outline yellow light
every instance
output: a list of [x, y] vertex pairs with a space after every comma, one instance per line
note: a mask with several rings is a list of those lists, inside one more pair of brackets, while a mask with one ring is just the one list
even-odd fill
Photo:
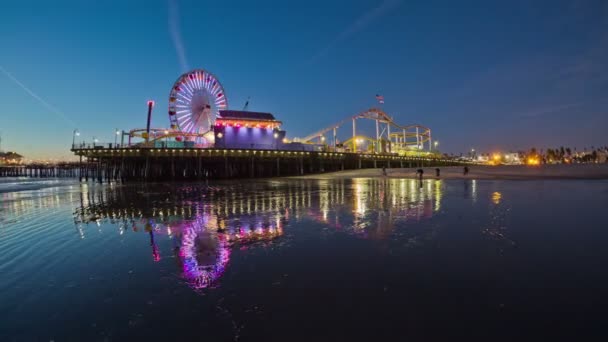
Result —
[[527, 164], [530, 165], [539, 165], [540, 163], [540, 161], [536, 158], [530, 157], [529, 159], [528, 157]]

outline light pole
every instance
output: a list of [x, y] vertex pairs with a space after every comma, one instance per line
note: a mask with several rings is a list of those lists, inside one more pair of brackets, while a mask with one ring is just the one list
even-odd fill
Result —
[[79, 133], [78, 129], [74, 129], [73, 132], [73, 139], [72, 148], [74, 148], [75, 142], [75, 137], [80, 135], [80, 131]]
[[275, 149], [278, 150], [278, 141], [279, 133], [275, 131], [273, 135], [275, 142]]
[[98, 142], [98, 140], [94, 135], [93, 140], [93, 147], [95, 147], [97, 142]]
[[115, 141], [114, 145], [116, 149], [117, 145], [116, 147], [117, 144], [117, 138], [120, 133], [121, 132], [117, 129], [119, 128], [116, 128], [115, 133]]
[[436, 140], [434, 143], [435, 150], [437, 150], [437, 148], [439, 144], [440, 143]]

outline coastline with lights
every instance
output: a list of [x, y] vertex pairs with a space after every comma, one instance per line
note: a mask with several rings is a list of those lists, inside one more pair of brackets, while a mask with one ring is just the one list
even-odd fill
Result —
[[[462, 166], [430, 167], [422, 167], [423, 173], [423, 179], [465, 179], [488, 180], [523, 180], [546, 179], [608, 179], [608, 163], [602, 164], [567, 164], [545, 165], [506, 165], [496, 166], [479, 164], [467, 166], [469, 170], [467, 175], [464, 174]], [[386, 170], [386, 176], [381, 169], [372, 169], [352, 170], [291, 177], [301, 179], [343, 179], [366, 178], [400, 178], [410, 179], [419, 178], [418, 168], [395, 168]], [[440, 171], [440, 177], [435, 176], [437, 167]]]

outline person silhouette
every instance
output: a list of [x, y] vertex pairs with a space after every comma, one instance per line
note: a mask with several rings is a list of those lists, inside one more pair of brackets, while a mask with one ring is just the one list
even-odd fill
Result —
[[463, 175], [466, 175], [464, 176], [468, 175], [469, 171], [469, 170], [468, 166], [465, 166], [463, 171]]
[[435, 169], [436, 173], [436, 177], [440, 177], [440, 169], [438, 168]]
[[424, 173], [423, 169], [418, 169], [417, 172], [418, 175], [420, 180], [424, 179], [423, 178], [423, 173]]

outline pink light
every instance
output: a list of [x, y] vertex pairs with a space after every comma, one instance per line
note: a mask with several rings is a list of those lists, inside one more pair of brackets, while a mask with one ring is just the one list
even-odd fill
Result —
[[156, 103], [152, 100], [149, 100], [147, 103], [148, 106], [152, 106], [152, 108], [155, 104]]

